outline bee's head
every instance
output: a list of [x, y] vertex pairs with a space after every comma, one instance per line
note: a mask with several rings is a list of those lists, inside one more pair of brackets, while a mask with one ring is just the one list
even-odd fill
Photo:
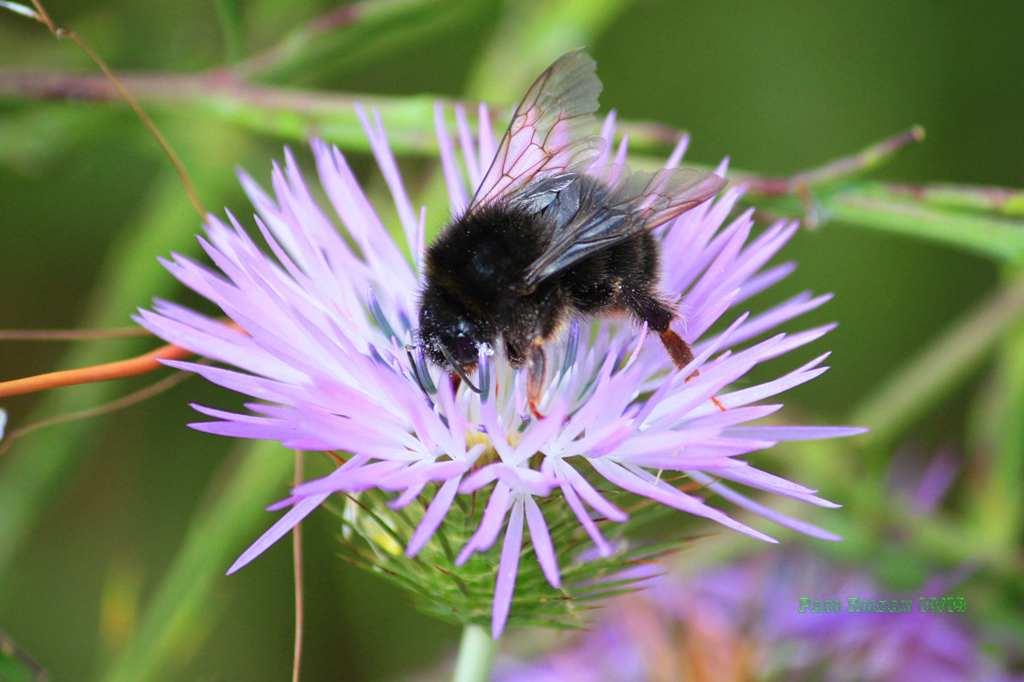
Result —
[[494, 340], [494, 332], [489, 332], [487, 326], [474, 319], [463, 307], [433, 287], [427, 287], [420, 309], [419, 328], [420, 342], [428, 358], [436, 365], [458, 371], [470, 368], [475, 365], [478, 359], [478, 348], [480, 344], [491, 344]]

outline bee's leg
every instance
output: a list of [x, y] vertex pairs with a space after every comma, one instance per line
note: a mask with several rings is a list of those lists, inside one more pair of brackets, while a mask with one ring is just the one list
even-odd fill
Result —
[[694, 356], [691, 348], [676, 332], [669, 328], [659, 332], [659, 336], [667, 351], [677, 368], [681, 369], [688, 365], [693, 360]]
[[537, 419], [545, 419], [544, 415], [539, 411], [538, 406], [544, 384], [546, 364], [546, 358], [543, 346], [539, 343], [533, 343], [530, 349], [527, 368], [527, 390], [528, 406], [533, 417]]
[[[670, 324], [675, 315], [671, 308], [653, 296], [647, 295], [634, 298], [630, 303], [630, 310], [641, 320], [647, 323], [649, 328], [657, 332], [669, 355], [678, 369], [682, 369], [693, 361], [694, 355], [692, 349], [686, 341], [670, 328]], [[717, 397], [712, 397], [711, 401], [720, 411], [726, 411], [725, 407]], [[699, 376], [699, 372], [695, 370], [686, 379], [687, 383]]]
[[[660, 337], [668, 352], [677, 368], [681, 369], [690, 363], [693, 359], [693, 353], [690, 347], [677, 333], [670, 329], [660, 332]], [[724, 412], [727, 409], [716, 396], [712, 396], [710, 399], [717, 409]], [[684, 381], [689, 382], [697, 378], [700, 374], [698, 370], [694, 370]]]
[[449, 372], [449, 379], [452, 392], [453, 395], [456, 394], [461, 384], [461, 378], [459, 374], [455, 372]]
[[674, 312], [669, 306], [648, 294], [633, 295], [627, 302], [627, 307], [639, 320], [646, 323], [649, 329], [658, 332], [663, 345], [676, 366], [681, 369], [690, 363], [694, 356], [691, 348], [677, 333], [670, 328], [670, 323], [675, 316]]

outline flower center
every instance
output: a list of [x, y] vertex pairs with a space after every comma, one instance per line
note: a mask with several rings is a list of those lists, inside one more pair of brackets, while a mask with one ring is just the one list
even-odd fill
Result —
[[[467, 450], [479, 445], [484, 445], [484, 450], [477, 459], [474, 468], [478, 468], [494, 462], [500, 461], [500, 458], [489, 435], [480, 431], [472, 430], [467, 432], [466, 439]], [[508, 443], [511, 447], [515, 447], [521, 439], [521, 435], [517, 432], [513, 432], [508, 435], [507, 439]]]

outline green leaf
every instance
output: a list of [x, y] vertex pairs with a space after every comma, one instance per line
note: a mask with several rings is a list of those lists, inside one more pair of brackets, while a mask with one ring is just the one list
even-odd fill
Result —
[[575, 48], [590, 47], [615, 18], [632, 4], [634, 0], [548, 0], [544, 2], [509, 2], [500, 23], [472, 74], [466, 91], [473, 97], [486, 101], [505, 102], [511, 105], [514, 101], [544, 69], [560, 55]]
[[[174, 251], [193, 252], [198, 220], [190, 209], [176, 175], [169, 169], [144, 204], [137, 220], [124, 228], [124, 235], [107, 256], [103, 272], [91, 298], [83, 303], [82, 327], [97, 328], [124, 326], [136, 308], [149, 302], [153, 296], [167, 296], [178, 289], [174, 279], [155, 262], [156, 257]], [[92, 453], [87, 446], [103, 422], [97, 419], [76, 421], [41, 431], [18, 443], [0, 462], [0, 547], [0, 576], [15, 556], [23, 539], [31, 533], [36, 519], [83, 457]], [[33, 422], [45, 417], [73, 412], [107, 402], [123, 391], [119, 382], [105, 382], [58, 390], [44, 396], [26, 422]], [[60, 363], [60, 368], [71, 368], [120, 359], [153, 344], [149, 341], [78, 343]], [[237, 185], [233, 174], [209, 164], [193, 167], [193, 176], [210, 201]], [[236, 159], [241, 145], [237, 138], [214, 126], [189, 134], [209, 157], [224, 148], [233, 148]]]
[[59, 161], [75, 142], [89, 138], [101, 127], [109, 124], [116, 113], [99, 108], [69, 107], [63, 104], [48, 104], [23, 107], [19, 110], [6, 113], [0, 118], [0, 163], [23, 175], [34, 175], [45, 170], [48, 164]]
[[337, 75], [341, 69], [367, 63], [381, 56], [413, 46], [457, 23], [463, 22], [481, 6], [480, 0], [364, 0], [359, 2], [339, 6], [287, 35], [274, 46], [240, 64], [237, 72], [244, 77], [291, 84], [312, 82], [326, 74]]
[[[150, 679], [168, 668], [175, 653], [188, 640], [192, 640], [199, 625], [209, 628], [208, 598], [218, 581], [227, 579], [224, 574], [232, 559], [255, 537], [266, 520], [262, 508], [265, 503], [286, 487], [294, 458], [276, 443], [260, 442], [244, 447], [240, 457], [233, 458], [225, 465], [234, 468], [229, 480], [214, 496], [215, 501], [198, 514], [173, 562], [166, 573], [135, 634], [101, 679], [111, 682], [134, 682]], [[219, 487], [220, 477], [214, 477], [214, 484]]]
[[976, 442], [970, 454], [972, 475], [969, 484], [970, 513], [968, 520], [981, 552], [998, 555], [1011, 560], [1019, 549], [1021, 534], [1024, 529], [1024, 504], [1020, 488], [1024, 475], [1024, 320], [1024, 316], [1018, 316], [999, 347], [994, 375], [988, 389], [991, 394], [978, 408], [985, 411], [980, 442]]
[[215, 0], [215, 4], [219, 22], [224, 39], [226, 56], [229, 63], [237, 62], [244, 54], [244, 34], [242, 24], [242, 8], [238, 0]]
[[915, 419], [927, 413], [937, 402], [946, 397], [995, 345], [1011, 324], [1017, 322], [1024, 313], [1024, 278], [1018, 277], [989, 297], [895, 373], [853, 412], [849, 422], [869, 427], [871, 431], [861, 438], [872, 445], [892, 443]]
[[1024, 224], [1017, 222], [952, 210], [944, 210], [923, 205], [921, 201], [882, 191], [858, 192], [849, 190], [822, 201], [822, 209], [828, 218], [844, 223], [945, 244], [1009, 262], [1024, 262]]

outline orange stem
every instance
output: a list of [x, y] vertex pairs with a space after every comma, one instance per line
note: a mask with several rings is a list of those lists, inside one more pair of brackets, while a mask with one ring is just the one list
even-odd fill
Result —
[[171, 343], [134, 358], [75, 369], [51, 372], [15, 380], [0, 382], [0, 399], [60, 387], [111, 380], [144, 374], [158, 369], [162, 366], [159, 361], [165, 359], [182, 359], [191, 355], [190, 351]]

